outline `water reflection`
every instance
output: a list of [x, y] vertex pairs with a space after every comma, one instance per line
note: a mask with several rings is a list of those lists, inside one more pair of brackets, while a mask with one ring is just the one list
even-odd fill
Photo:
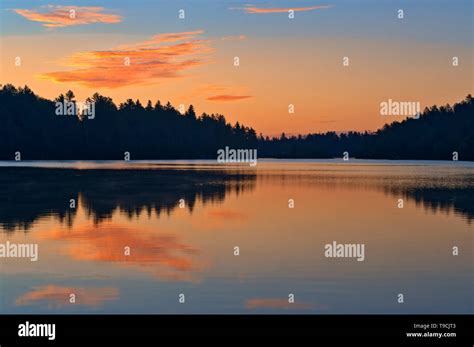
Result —
[[[4, 312], [20, 313], [57, 311], [61, 312], [186, 313], [291, 313], [436, 313], [445, 312], [464, 313], [472, 311], [472, 219], [474, 215], [474, 175], [472, 167], [441, 165], [352, 165], [309, 163], [268, 163], [258, 164], [256, 169], [198, 164], [183, 166], [148, 164], [129, 167], [100, 167], [82, 163], [80, 168], [0, 167], [0, 209], [0, 241], [39, 243], [39, 262], [10, 259], [0, 259], [0, 283]], [[333, 241], [365, 243], [366, 254], [364, 262], [324, 257], [324, 245]], [[393, 298], [401, 291], [411, 300], [401, 307]], [[186, 305], [177, 304], [177, 293], [187, 293]], [[69, 305], [70, 292], [78, 293], [77, 305]], [[452, 246], [460, 248], [460, 256], [452, 257]], [[295, 293], [295, 303], [288, 303], [288, 293]], [[288, 208], [288, 199], [294, 199], [295, 209]], [[76, 199], [76, 208], [70, 209], [70, 198]], [[404, 209], [397, 208], [399, 199], [404, 199]], [[239, 257], [233, 253], [236, 245], [240, 250]]]
[[[470, 223], [474, 217], [474, 178], [470, 167], [452, 172], [447, 176], [438, 168], [425, 170], [418, 167], [411, 168], [408, 172], [399, 171], [400, 167], [393, 168], [389, 171], [368, 171], [356, 166], [337, 167], [329, 165], [298, 170], [273, 169], [271, 165], [256, 172], [251, 170], [226, 170], [200, 165], [188, 167], [152, 166], [147, 165], [137, 169], [112, 169], [108, 168], [99, 170], [88, 168], [72, 169], [17, 167], [5, 167], [0, 170], [0, 196], [3, 202], [0, 206], [0, 227], [8, 233], [17, 229], [28, 231], [35, 221], [44, 216], [51, 215], [72, 227], [77, 210], [70, 208], [70, 199], [81, 201], [89, 216], [96, 224], [110, 218], [115, 210], [119, 210], [130, 218], [139, 217], [142, 213], [159, 215], [170, 212], [179, 206], [180, 199], [184, 199], [186, 207], [191, 213], [198, 199], [205, 204], [216, 204], [224, 201], [226, 194], [233, 192], [238, 194], [253, 190], [258, 181], [271, 180], [279, 185], [292, 184], [300, 184], [361, 189], [380, 190], [397, 197], [415, 201], [433, 212], [453, 212], [462, 216]], [[225, 211], [213, 211], [214, 216], [225, 218], [240, 218]]]
[[130, 218], [138, 217], [142, 213], [159, 215], [163, 213], [169, 213], [179, 206], [179, 201], [184, 198], [185, 206], [191, 212], [199, 199], [204, 204], [215, 204], [223, 201], [229, 192], [239, 194], [255, 188], [255, 174], [223, 171], [181, 171], [165, 169], [159, 170], [83, 170], [28, 168], [9, 168], [0, 169], [0, 197], [3, 202], [0, 206], [0, 225], [4, 231], [10, 232], [16, 229], [29, 230], [36, 220], [44, 216], [52, 216], [72, 227], [77, 210], [69, 207], [71, 199], [82, 203], [89, 217], [97, 223], [110, 218], [117, 208]]

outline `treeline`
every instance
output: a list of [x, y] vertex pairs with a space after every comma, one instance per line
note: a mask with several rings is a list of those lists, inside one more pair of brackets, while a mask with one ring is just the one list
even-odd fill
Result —
[[259, 142], [259, 154], [264, 152], [266, 156], [278, 158], [327, 158], [342, 157], [344, 152], [348, 152], [349, 157], [369, 159], [399, 159], [422, 160], [451, 160], [457, 155], [457, 160], [474, 161], [474, 104], [472, 96], [468, 95], [464, 100], [452, 106], [448, 105], [439, 107], [435, 106], [425, 109], [418, 119], [408, 118], [400, 122], [396, 121], [373, 133], [350, 132], [339, 134], [332, 132], [321, 134], [310, 134], [303, 136], [293, 136], [288, 138], [283, 134], [278, 138], [268, 139]]
[[343, 134], [332, 132], [287, 137], [284, 133], [279, 137], [270, 138], [257, 135], [255, 130], [237, 123], [231, 126], [221, 114], [202, 114], [198, 117], [192, 105], [182, 114], [168, 102], [163, 105], [158, 101], [153, 104], [150, 100], [145, 106], [138, 100], [129, 100], [116, 106], [111, 98], [96, 93], [86, 101], [94, 104], [94, 120], [85, 114], [73, 115], [57, 115], [56, 102], [69, 105], [76, 103], [73, 92], [69, 91], [54, 100], [47, 100], [36, 95], [27, 86], [19, 88], [7, 83], [0, 90], [0, 160], [15, 160], [15, 153], [20, 152], [22, 160], [53, 160], [100, 159], [119, 160], [124, 159], [124, 153], [129, 152], [132, 160], [147, 159], [216, 159], [217, 149], [228, 147], [238, 149], [258, 149], [258, 157], [291, 158], [327, 158], [342, 157], [343, 152], [348, 152], [350, 157], [382, 159], [436, 159], [451, 160], [453, 152], [459, 152], [459, 160], [474, 160], [474, 114], [472, 97], [468, 95], [466, 99], [452, 106], [432, 107], [425, 110], [419, 119], [409, 119], [388, 125], [374, 133], [351, 132]]
[[255, 131], [237, 123], [233, 126], [227, 123], [223, 115], [204, 114], [197, 118], [192, 105], [183, 115], [169, 103], [162, 105], [159, 101], [153, 105], [150, 100], [144, 107], [139, 101], [128, 100], [117, 107], [110, 98], [95, 93], [87, 102], [94, 102], [95, 118], [81, 117], [56, 114], [56, 102], [74, 102], [74, 94], [70, 91], [52, 101], [36, 96], [27, 86], [17, 89], [11, 85], [5, 85], [0, 91], [0, 159], [13, 160], [15, 152], [20, 152], [23, 160], [34, 159], [55, 159], [59, 160], [90, 159], [124, 159], [124, 152], [129, 152], [132, 159], [215, 158], [217, 149], [226, 145], [240, 148], [244, 146], [256, 146], [257, 138]]

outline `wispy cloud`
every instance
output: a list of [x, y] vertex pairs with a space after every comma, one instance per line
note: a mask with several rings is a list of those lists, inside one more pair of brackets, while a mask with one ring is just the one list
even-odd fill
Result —
[[168, 33], [156, 35], [153, 38], [152, 42], [173, 42], [187, 40], [191, 39], [198, 35], [202, 34], [205, 32], [202, 30], [198, 30], [194, 31], [184, 32], [172, 33]]
[[74, 305], [79, 305], [93, 307], [97, 307], [108, 301], [117, 300], [119, 297], [119, 292], [117, 288], [113, 287], [92, 288], [82, 287], [66, 287], [54, 285], [47, 285], [45, 286], [35, 287], [30, 291], [22, 295], [16, 299], [16, 305], [21, 306], [44, 303], [51, 308], [60, 308], [71, 304], [69, 301], [71, 294], [75, 294], [75, 301]]
[[165, 43], [172, 43], [182, 41], [187, 41], [195, 39], [199, 35], [203, 34], [205, 32], [202, 30], [196, 30], [196, 31], [169, 33], [154, 35], [150, 40], [130, 45], [125, 45], [117, 47], [119, 49], [144, 49], [156, 46]]
[[94, 23], [104, 23], [111, 24], [121, 22], [122, 18], [120, 15], [108, 13], [104, 13], [104, 8], [102, 7], [61, 6], [48, 5], [42, 7], [39, 9], [14, 9], [15, 12], [20, 15], [31, 21], [40, 22], [43, 26], [51, 28], [64, 27], [78, 25], [82, 25]]
[[291, 10], [297, 12], [301, 12], [314, 10], [319, 9], [327, 9], [332, 7], [332, 5], [323, 5], [303, 7], [284, 7], [286, 8], [279, 7], [265, 8], [257, 7], [253, 5], [245, 5], [244, 7], [234, 8], [229, 9], [236, 10], [242, 10], [247, 13], [251, 14], [255, 14], [278, 13], [286, 13]]
[[76, 68], [72, 70], [51, 72], [42, 74], [37, 77], [59, 83], [76, 83], [88, 87], [94, 87], [115, 88], [132, 85], [153, 83], [160, 79], [174, 78], [181, 77], [183, 71], [205, 63], [204, 54], [211, 52], [210, 41], [197, 39], [196, 36], [202, 34], [202, 30], [189, 32], [160, 34], [152, 37], [150, 40], [130, 45], [125, 45], [109, 50], [99, 51], [81, 52], [74, 54], [67, 59], [65, 66]]
[[254, 96], [244, 95], [214, 95], [216, 96], [211, 96], [206, 99], [210, 101], [223, 102], [228, 102], [237, 101], [245, 99], [251, 98]]

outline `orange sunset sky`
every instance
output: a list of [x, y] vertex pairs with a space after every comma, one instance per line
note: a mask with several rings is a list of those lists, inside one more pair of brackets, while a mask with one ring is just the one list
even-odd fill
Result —
[[[74, 3], [2, 0], [1, 13], [1, 84], [11, 83], [17, 86], [27, 84], [37, 95], [52, 99], [70, 89], [74, 91], [77, 100], [83, 100], [95, 92], [112, 97], [117, 104], [128, 98], [166, 102], [170, 101], [175, 107], [194, 105], [198, 113], [222, 113], [232, 123], [238, 121], [266, 135], [291, 134], [329, 131], [372, 130], [405, 117], [380, 116], [380, 103], [389, 99], [403, 101], [419, 101], [422, 107], [459, 101], [473, 90], [472, 62], [472, 1], [378, 1], [335, 1], [324, 3], [316, 1], [257, 1], [248, 6], [236, 1], [108, 1], [80, 1]], [[398, 9], [404, 9], [404, 19], [397, 18]], [[452, 57], [459, 57], [459, 66], [453, 66]], [[349, 57], [349, 66], [343, 66], [343, 57]], [[294, 115], [288, 112], [289, 103], [294, 105]], [[289, 9], [295, 10], [294, 18], [288, 18]], [[239, 57], [240, 66], [234, 66], [234, 57]], [[179, 18], [181, 8], [185, 10], [185, 18]], [[21, 65], [15, 65], [17, 56], [21, 58]], [[75, 18], [70, 18], [71, 9], [75, 11]], [[130, 66], [123, 63], [130, 58]]]

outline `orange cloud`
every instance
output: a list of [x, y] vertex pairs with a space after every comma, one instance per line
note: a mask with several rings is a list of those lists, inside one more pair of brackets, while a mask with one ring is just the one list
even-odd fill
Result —
[[198, 98], [203, 99], [207, 98], [211, 94], [220, 95], [227, 94], [231, 94], [246, 95], [250, 93], [246, 86], [238, 85], [228, 85], [213, 83], [200, 83], [191, 91], [184, 94], [180, 96], [180, 99], [188, 100], [192, 103]]
[[[173, 33], [166, 33], [153, 36], [150, 40], [143, 42], [131, 45], [125, 45], [117, 47], [117, 49], [127, 50], [143, 49], [152, 47], [163, 43], [167, 43], [192, 40], [196, 38], [196, 36], [203, 34], [205, 32], [202, 30], [198, 30], [194, 31]], [[203, 42], [202, 40], [198, 42]]]
[[42, 23], [43, 26], [51, 28], [62, 27], [95, 23], [103, 23], [112, 24], [121, 22], [122, 18], [121, 16], [114, 14], [103, 13], [104, 7], [91, 7], [69, 6], [57, 6], [49, 5], [44, 7], [48, 10], [44, 11], [40, 11], [35, 9], [14, 9], [15, 12], [29, 20]]
[[288, 300], [282, 299], [250, 299], [246, 301], [245, 307], [248, 309], [257, 309], [261, 308], [270, 309], [308, 309], [312, 307], [312, 304], [302, 303], [289, 303]]
[[210, 101], [226, 102], [237, 101], [249, 98], [251, 98], [254, 96], [242, 95], [244, 96], [236, 95], [217, 95], [209, 97], [206, 99]]
[[[145, 84], [155, 82], [160, 79], [181, 77], [181, 72], [204, 63], [203, 59], [197, 57], [210, 52], [209, 41], [201, 40], [189, 40], [204, 32], [200, 30], [195, 32], [172, 33], [163, 34], [154, 36], [152, 40], [126, 46], [122, 46], [111, 50], [103, 51], [80, 52], [70, 56], [64, 65], [75, 68], [75, 70], [50, 72], [39, 75], [39, 78], [50, 80], [57, 83], [76, 83], [88, 87], [95, 87], [116, 88], [130, 85]], [[177, 43], [177, 41], [188, 40], [190, 41]], [[174, 43], [170, 45], [162, 45], [170, 42]]]
[[194, 31], [175, 33], [167, 33], [153, 36], [153, 38], [152, 42], [156, 43], [161, 42], [173, 42], [187, 40], [191, 39], [198, 35], [202, 34], [205, 32], [202, 30], [198, 30]]
[[238, 10], [242, 10], [250, 14], [254, 14], [277, 13], [284, 13], [289, 11], [292, 10], [296, 12], [300, 12], [313, 10], [318, 9], [325, 9], [333, 7], [330, 5], [325, 5], [305, 7], [273, 8], [260, 8], [255, 6], [249, 5], [244, 6], [246, 7], [238, 8], [232, 8], [230, 9]]
[[[29, 305], [39, 302], [47, 302], [49, 307], [59, 308], [61, 307], [78, 305], [96, 307], [107, 301], [117, 300], [119, 297], [119, 292], [117, 288], [113, 287], [94, 288], [74, 287], [65, 287], [53, 285], [45, 285], [47, 286], [34, 287], [32, 291], [28, 292], [17, 298], [16, 305], [20, 306]], [[75, 303], [70, 303], [70, 295], [75, 293]]]

